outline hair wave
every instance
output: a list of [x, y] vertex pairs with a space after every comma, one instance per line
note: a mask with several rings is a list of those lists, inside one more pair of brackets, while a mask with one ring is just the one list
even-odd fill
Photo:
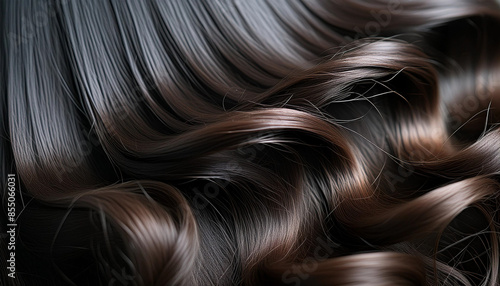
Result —
[[29, 202], [18, 211], [17, 278], [9, 282], [18, 285], [499, 285], [499, 215], [500, 132], [498, 128], [500, 100], [500, 4], [492, 0], [372, 0], [261, 0], [242, 1], [232, 0], [85, 0], [27, 0], [0, 2], [2, 41], [0, 46], [2, 133], [0, 140], [2, 186], [7, 186], [7, 173], [19, 174], [19, 201]]

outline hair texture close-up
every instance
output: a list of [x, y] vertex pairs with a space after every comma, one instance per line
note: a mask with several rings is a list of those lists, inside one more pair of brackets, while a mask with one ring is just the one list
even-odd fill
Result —
[[238, 285], [244, 286], [265, 285], [500, 285], [500, 126], [500, 2], [496, 0], [0, 0], [0, 185], [2, 193], [0, 229], [0, 285], [181, 285], [185, 286]]

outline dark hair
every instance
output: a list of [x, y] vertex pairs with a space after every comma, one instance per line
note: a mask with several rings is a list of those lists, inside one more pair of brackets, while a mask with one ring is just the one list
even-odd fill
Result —
[[[1, 111], [0, 163], [3, 195], [3, 215], [8, 219], [15, 211], [15, 280], [8, 276], [12, 269], [1, 267], [7, 284], [28, 285], [499, 285], [499, 210], [500, 134], [498, 129], [500, 98], [500, 6], [495, 0], [361, 0], [208, 0], [74, 0], [24, 0], [0, 2], [2, 40], [0, 73]], [[9, 257], [9, 234], [3, 238], [2, 257]], [[6, 207], [15, 193], [16, 209]]]

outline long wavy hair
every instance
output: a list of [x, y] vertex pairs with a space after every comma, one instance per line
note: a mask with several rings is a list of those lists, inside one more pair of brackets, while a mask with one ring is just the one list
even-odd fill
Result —
[[[1, 266], [5, 285], [496, 285], [500, 284], [499, 227], [500, 117], [500, 4], [493, 0], [89, 0], [9, 0], [0, 2], [1, 23], [0, 74], [2, 213], [6, 217], [8, 174], [16, 175], [16, 278], [7, 277], [8, 267]], [[8, 236], [3, 236], [1, 264], [6, 262]]]

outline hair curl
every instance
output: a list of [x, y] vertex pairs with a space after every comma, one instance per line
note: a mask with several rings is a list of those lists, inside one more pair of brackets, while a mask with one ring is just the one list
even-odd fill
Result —
[[0, 73], [1, 109], [0, 165], [4, 203], [6, 198], [7, 173], [18, 173], [17, 216], [17, 279], [1, 278], [13, 285], [499, 285], [499, 223], [500, 121], [500, 4], [493, 0], [240, 0], [84, 0], [23, 0], [0, 2], [2, 40]]

